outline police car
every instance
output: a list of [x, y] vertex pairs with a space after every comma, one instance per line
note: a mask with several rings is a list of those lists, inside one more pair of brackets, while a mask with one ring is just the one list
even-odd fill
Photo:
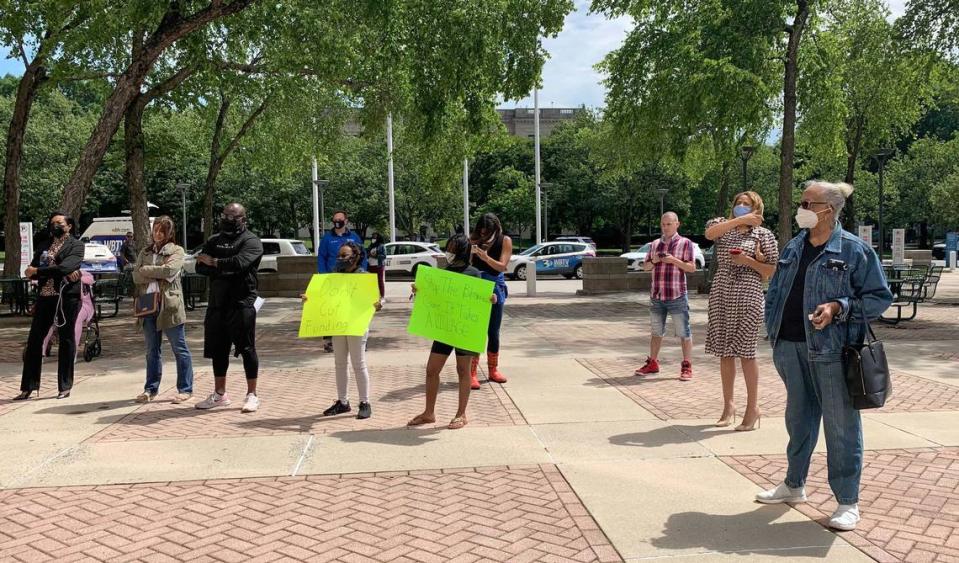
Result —
[[583, 275], [582, 261], [585, 256], [596, 256], [596, 252], [589, 244], [578, 242], [555, 241], [536, 245], [517, 255], [512, 256], [507, 268], [507, 274], [514, 279], [525, 280], [527, 276], [527, 271], [531, 263], [535, 261], [537, 275], [546, 274], [562, 275], [568, 279], [575, 278], [582, 279]]

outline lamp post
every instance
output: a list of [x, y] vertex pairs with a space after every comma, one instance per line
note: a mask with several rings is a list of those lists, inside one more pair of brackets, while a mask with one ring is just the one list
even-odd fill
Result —
[[742, 164], [742, 190], [746, 191], [748, 187], [748, 172], [747, 165], [749, 160], [755, 152], [755, 147], [747, 145], [740, 147], [740, 156]]
[[543, 240], [544, 242], [549, 240], [548, 231], [548, 209], [549, 211], [548, 197], [549, 191], [553, 188], [554, 184], [550, 182], [541, 182], [540, 186], [541, 188], [543, 199]]
[[879, 168], [878, 193], [878, 252], [880, 261], [882, 261], [884, 245], [883, 217], [884, 199], [884, 166], [886, 161], [894, 155], [895, 151], [891, 148], [880, 148], [873, 152], [871, 156], [878, 164]]
[[181, 192], [182, 221], [183, 233], [183, 244], [184, 248], [189, 249], [187, 241], [187, 219], [186, 196], [187, 191], [190, 187], [189, 183], [180, 182], [175, 185]]
[[660, 195], [660, 215], [662, 216], [664, 213], [664, 201], [665, 197], [668, 192], [668, 188], [659, 188], [657, 190]]
[[330, 184], [330, 180], [313, 180], [313, 185], [316, 186], [316, 190], [319, 195], [320, 203], [320, 222], [319, 226], [321, 234], [326, 232], [326, 205], [323, 200], [323, 196], [326, 191], [326, 187]]

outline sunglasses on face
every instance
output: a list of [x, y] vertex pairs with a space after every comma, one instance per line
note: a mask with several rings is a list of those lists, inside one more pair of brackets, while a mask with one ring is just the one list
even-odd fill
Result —
[[803, 209], [808, 209], [813, 205], [829, 205], [828, 202], [812, 201], [802, 201], [801, 200], [800, 205]]

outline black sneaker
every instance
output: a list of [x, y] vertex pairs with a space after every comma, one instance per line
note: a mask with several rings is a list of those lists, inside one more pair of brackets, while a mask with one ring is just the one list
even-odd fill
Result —
[[367, 419], [372, 415], [370, 403], [366, 402], [361, 402], [359, 405], [358, 413], [356, 417], [358, 419]]
[[351, 407], [349, 403], [342, 403], [341, 401], [337, 400], [334, 404], [323, 412], [323, 416], [332, 416], [341, 414], [346, 413], [351, 411]]

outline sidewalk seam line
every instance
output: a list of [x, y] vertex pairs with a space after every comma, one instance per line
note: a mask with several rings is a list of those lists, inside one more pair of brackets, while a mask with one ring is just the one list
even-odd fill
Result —
[[303, 449], [291, 473], [291, 476], [296, 476], [307, 454], [311, 447], [314, 440], [315, 434], [311, 433], [308, 440]]

